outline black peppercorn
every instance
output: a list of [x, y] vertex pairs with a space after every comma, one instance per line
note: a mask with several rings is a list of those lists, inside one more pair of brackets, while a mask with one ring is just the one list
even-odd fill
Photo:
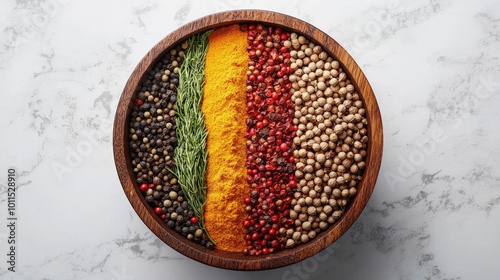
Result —
[[188, 209], [188, 203], [185, 201], [184, 200], [181, 204], [181, 207], [184, 209]]
[[155, 202], [153, 197], [151, 196], [146, 196], [145, 199], [149, 204], [151, 204]]
[[175, 226], [175, 222], [171, 220], [168, 220], [167, 223], [167, 227], [172, 228]]
[[175, 231], [180, 233], [182, 229], [181, 226], [177, 225], [175, 227]]
[[184, 217], [182, 215], [178, 215], [177, 218], [177, 222], [179, 223], [183, 223], [184, 221]]
[[153, 193], [153, 197], [155, 200], [159, 200], [162, 196], [160, 192], [156, 191]]

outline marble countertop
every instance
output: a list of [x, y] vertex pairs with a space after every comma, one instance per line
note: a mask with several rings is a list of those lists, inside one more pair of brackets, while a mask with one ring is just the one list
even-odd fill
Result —
[[[500, 132], [498, 128], [500, 117], [500, 3], [495, 0], [467, 1], [437, 0], [327, 1], [254, 1], [233, 0], [149, 1], [19, 0], [0, 3], [0, 79], [2, 85], [0, 108], [0, 222], [0, 256], [0, 279], [7, 279], [268, 279], [300, 280], [315, 279], [497, 279], [500, 274], [500, 169]], [[140, 220], [126, 199], [115, 171], [112, 150], [112, 122], [122, 89], [135, 66], [146, 52], [163, 37], [185, 23], [211, 13], [239, 8], [257, 8], [281, 12], [309, 22], [335, 38], [357, 61], [372, 85], [380, 106], [384, 127], [384, 152], [381, 170], [373, 195], [359, 219], [336, 243], [318, 255], [291, 266], [260, 272], [237, 272], [210, 267], [187, 258], [164, 244]], [[17, 176], [16, 210], [16, 272], [8, 271], [9, 237], [7, 184], [9, 168], [14, 168]]]

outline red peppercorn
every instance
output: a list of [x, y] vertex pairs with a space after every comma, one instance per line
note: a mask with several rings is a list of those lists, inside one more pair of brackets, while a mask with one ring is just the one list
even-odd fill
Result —
[[279, 217], [277, 215], [273, 215], [271, 218], [271, 222], [274, 224], [278, 223], [279, 221]]
[[195, 224], [196, 222], [197, 224], [198, 220], [196, 216], [192, 216], [194, 217], [190, 217], [192, 218], [190, 219], [191, 223]]
[[259, 239], [260, 238], [260, 234], [256, 232], [254, 233], [253, 233], [251, 237], [254, 241]]
[[281, 151], [287, 151], [288, 149], [288, 145], [286, 143], [282, 143], [280, 146]]
[[146, 192], [149, 188], [147, 184], [145, 183], [144, 183], [140, 185], [140, 189], [141, 191]]
[[156, 207], [155, 210], [154, 210], [157, 215], [159, 215], [163, 213], [162, 210], [162, 208], [160, 207]]
[[135, 100], [135, 104], [138, 106], [139, 106], [143, 105], [144, 101], [143, 100], [138, 98], [138, 99]]
[[250, 197], [246, 197], [244, 200], [244, 202], [247, 206], [248, 205], [252, 202], [251, 201]]
[[247, 228], [251, 226], [251, 222], [249, 220], [245, 220], [243, 224], [245, 228], [246, 227]]

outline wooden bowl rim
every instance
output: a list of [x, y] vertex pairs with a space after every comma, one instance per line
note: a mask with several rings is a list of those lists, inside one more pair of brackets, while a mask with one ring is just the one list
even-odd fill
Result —
[[[113, 148], [115, 163], [118, 175], [124, 191], [132, 206], [146, 226], [163, 241], [177, 251], [197, 261], [213, 266], [227, 269], [240, 270], [258, 270], [276, 268], [296, 263], [324, 250], [346, 232], [359, 216], [366, 205], [373, 191], [379, 171], [382, 155], [382, 146], [383, 140], [381, 115], [374, 93], [366, 77], [353, 59], [335, 40], [319, 29], [306, 22], [291, 16], [274, 12], [261, 10], [234, 10], [209, 15], [193, 21], [177, 29], [165, 37], [150, 50], [141, 60], [131, 75], [126, 84], [118, 104], [114, 122], [113, 137]], [[128, 123], [135, 93], [150, 66], [154, 64], [169, 48], [181, 42], [194, 34], [210, 29], [237, 24], [254, 22], [277, 26], [305, 35], [320, 45], [333, 57], [339, 62], [364, 102], [368, 123], [368, 130], [369, 142], [363, 179], [358, 184], [358, 194], [350, 202], [340, 219], [327, 230], [322, 232], [314, 239], [306, 244], [265, 256], [246, 256], [241, 253], [216, 250], [210, 250], [200, 245], [188, 240], [166, 226], [147, 204], [134, 179], [128, 147]]]

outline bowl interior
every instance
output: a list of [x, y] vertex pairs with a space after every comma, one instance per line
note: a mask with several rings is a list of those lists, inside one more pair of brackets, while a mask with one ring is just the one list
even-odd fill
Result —
[[[339, 44], [326, 34], [308, 23], [289, 16], [273, 12], [257, 10], [241, 10], [218, 13], [204, 17], [181, 27], [163, 39], [149, 51], [139, 63], [130, 77], [124, 89], [119, 102], [115, 118], [113, 136], [113, 144], [115, 163], [121, 184], [128, 199], [136, 212], [146, 225], [162, 240], [171, 247], [183, 254], [191, 258], [209, 265], [223, 268], [241, 270], [257, 270], [274, 268], [291, 264], [311, 256], [321, 251], [330, 245], [342, 235], [356, 220], [369, 200], [378, 175], [382, 153], [382, 124], [379, 109], [373, 92], [364, 74], [352, 58]], [[366, 167], [363, 173], [363, 179], [357, 184], [358, 193], [349, 203], [343, 215], [338, 221], [309, 242], [291, 249], [282, 250], [266, 256], [247, 256], [240, 253], [217, 250], [210, 250], [183, 237], [167, 227], [147, 204], [137, 185], [130, 158], [128, 143], [129, 119], [133, 104], [134, 95], [150, 67], [168, 50], [194, 34], [210, 29], [234, 24], [249, 23], [253, 22], [281, 27], [288, 30], [306, 35], [309, 39], [322, 46], [324, 50], [339, 62], [364, 102], [368, 124], [368, 135], [369, 139], [366, 160]]]

